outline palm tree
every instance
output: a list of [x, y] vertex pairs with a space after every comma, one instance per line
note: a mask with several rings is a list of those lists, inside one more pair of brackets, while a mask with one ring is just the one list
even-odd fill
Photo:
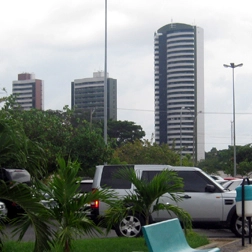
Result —
[[[38, 252], [41, 251], [48, 250], [52, 242], [52, 235], [47, 217], [47, 210], [32, 193], [32, 188], [27, 186], [26, 184], [15, 183], [13, 182], [8, 184], [1, 180], [0, 181], [0, 199], [7, 200], [15, 203], [21, 207], [26, 213], [23, 217], [21, 222], [15, 227], [14, 233], [19, 233], [19, 240], [21, 240], [29, 225], [33, 226], [36, 235], [35, 242], [34, 251]], [[11, 115], [6, 111], [1, 111], [0, 116], [0, 167], [7, 164], [12, 160], [15, 160], [17, 167], [24, 167], [28, 168], [32, 175], [37, 175], [38, 171], [42, 171], [40, 160], [43, 160], [43, 152], [38, 144], [31, 142], [27, 137], [17, 121], [12, 119]], [[0, 234], [3, 235], [3, 226], [0, 222], [1, 228]], [[0, 244], [2, 243], [0, 236]]]
[[33, 196], [31, 188], [25, 184], [20, 183], [16, 183], [6, 184], [4, 181], [0, 180], [0, 198], [6, 200], [14, 202], [20, 206], [25, 212], [22, 218], [18, 219], [14, 226], [15, 228], [13, 231], [14, 234], [19, 234], [19, 240], [21, 240], [26, 231], [31, 224], [34, 229], [35, 235], [36, 233], [35, 240], [34, 252], [44, 251], [49, 249], [53, 242], [51, 236], [52, 238], [52, 233], [50, 227], [48, 219], [47, 209], [40, 203], [38, 199]]
[[58, 170], [49, 181], [47, 185], [42, 185], [42, 190], [47, 193], [48, 196], [54, 200], [54, 206], [49, 210], [51, 217], [55, 224], [56, 232], [55, 234], [56, 238], [56, 246], [62, 248], [64, 252], [69, 252], [72, 246], [72, 241], [77, 237], [79, 237], [85, 234], [89, 234], [94, 235], [98, 233], [102, 233], [101, 229], [89, 218], [90, 208], [84, 208], [87, 206], [93, 201], [99, 199], [103, 200], [105, 202], [109, 202], [111, 198], [115, 198], [115, 195], [107, 190], [103, 190], [82, 194], [78, 193], [80, 178], [78, 178], [78, 172], [80, 168], [80, 164], [77, 162], [66, 161], [62, 158], [58, 158]]
[[177, 202], [181, 200], [179, 192], [182, 192], [183, 184], [182, 178], [178, 177], [177, 173], [169, 170], [165, 170], [155, 175], [151, 181], [141, 180], [132, 168], [126, 168], [120, 170], [116, 175], [117, 178], [125, 179], [130, 181], [134, 186], [134, 191], [129, 193], [121, 200], [115, 204], [110, 207], [105, 218], [105, 222], [109, 229], [115, 224], [113, 223], [118, 223], [129, 214], [132, 216], [137, 215], [143, 218], [145, 222], [144, 224], [147, 225], [150, 223], [151, 218], [151, 214], [156, 211], [165, 210], [169, 212], [169, 213], [173, 212], [182, 222], [185, 228], [191, 228], [191, 217], [187, 212], [175, 205], [169, 204], [165, 204], [160, 201], [160, 197], [165, 194], [170, 195], [168, 196], [173, 202]]

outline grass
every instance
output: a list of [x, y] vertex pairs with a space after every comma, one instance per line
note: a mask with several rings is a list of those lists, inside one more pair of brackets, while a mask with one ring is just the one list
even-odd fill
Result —
[[[141, 238], [129, 238], [118, 237], [114, 238], [98, 238], [78, 240], [74, 241], [73, 244], [72, 252], [86, 252], [84, 251], [93, 252], [130, 252], [135, 251], [148, 252], [147, 246], [145, 244], [144, 238], [140, 237]], [[33, 252], [34, 242], [25, 242], [5, 241], [3, 252]], [[194, 232], [187, 233], [187, 239], [190, 246], [194, 248], [199, 247], [205, 245], [209, 243], [206, 237], [198, 234]], [[57, 250], [53, 249], [52, 252], [57, 252]]]

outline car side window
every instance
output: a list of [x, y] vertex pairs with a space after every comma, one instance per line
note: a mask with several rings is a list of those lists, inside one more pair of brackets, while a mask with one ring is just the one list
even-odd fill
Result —
[[141, 180], [145, 180], [144, 181], [150, 182], [154, 177], [155, 176], [162, 171], [143, 171], [142, 174]]
[[207, 179], [204, 175], [197, 171], [178, 171], [178, 176], [183, 178], [184, 186], [184, 192], [205, 192], [206, 185], [208, 184], [212, 184], [211, 181]]
[[[183, 180], [184, 186], [182, 190], [182, 191], [187, 192], [205, 192], [205, 189], [208, 184], [213, 185], [213, 183], [206, 177], [201, 173], [197, 171], [193, 171], [189, 170], [191, 171], [177, 171], [179, 178], [180, 176]], [[162, 171], [144, 171], [143, 170], [141, 179], [147, 181], [147, 182], [151, 181], [154, 177], [156, 175]]]
[[131, 182], [127, 180], [123, 179], [116, 178], [116, 174], [120, 169], [129, 168], [133, 168], [133, 166], [124, 166], [126, 167], [118, 166], [104, 166], [101, 179], [100, 186], [104, 188], [105, 187], [107, 187], [113, 189], [130, 189], [131, 187]]
[[80, 193], [87, 193], [92, 191], [92, 183], [83, 183], [85, 184], [81, 183], [80, 184], [78, 190]]

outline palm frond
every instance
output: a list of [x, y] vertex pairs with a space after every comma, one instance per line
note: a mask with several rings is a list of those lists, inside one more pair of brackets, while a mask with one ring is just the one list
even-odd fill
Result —
[[85, 206], [90, 204], [90, 202], [98, 199], [104, 202], [110, 203], [110, 199], [115, 197], [114, 193], [107, 189], [97, 190], [97, 191], [84, 194], [80, 194], [78, 191], [80, 178], [77, 176], [80, 166], [78, 162], [66, 161], [60, 157], [58, 160], [58, 169], [47, 185], [41, 185], [42, 190], [55, 200], [55, 206], [50, 210], [51, 218], [55, 220], [56, 234], [55, 232], [57, 246], [62, 247], [64, 251], [70, 251], [72, 244], [72, 240], [81, 235], [86, 234], [95, 235], [103, 232], [101, 230], [88, 216], [89, 212], [85, 210]]
[[36, 234], [34, 251], [39, 252], [37, 251], [42, 251], [50, 248], [50, 244], [52, 244], [52, 232], [49, 225], [48, 218], [48, 212], [46, 208], [32, 195], [32, 189], [25, 184], [19, 183], [13, 183], [12, 185], [8, 185], [1, 181], [0, 186], [0, 198], [12, 201], [19, 205], [25, 212], [23, 219], [24, 222], [17, 223], [17, 227], [13, 229], [13, 233], [15, 234], [19, 233], [19, 240], [21, 240], [27, 229], [31, 224], [33, 226], [35, 234]]
[[169, 204], [167, 205], [160, 202], [160, 198], [165, 196], [172, 202], [177, 202], [182, 200], [180, 193], [182, 193], [183, 189], [183, 182], [182, 178], [178, 177], [177, 172], [170, 170], [165, 170], [157, 172], [152, 178], [148, 178], [140, 179], [136, 173], [133, 168], [124, 167], [126, 168], [119, 170], [115, 177], [127, 180], [131, 182], [134, 186], [134, 191], [129, 191], [127, 195], [123, 198], [121, 202], [111, 206], [107, 213], [108, 214], [107, 219], [111, 218], [110, 223], [110, 227], [113, 221], [118, 221], [124, 217], [129, 211], [141, 213], [145, 217], [147, 225], [151, 213], [157, 211], [162, 210], [166, 210], [175, 213], [186, 225], [186, 227], [190, 227], [191, 219], [190, 215], [184, 211], [176, 205]]

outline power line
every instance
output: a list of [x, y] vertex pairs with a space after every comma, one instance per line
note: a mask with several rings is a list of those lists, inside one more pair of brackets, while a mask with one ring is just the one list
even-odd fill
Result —
[[[154, 113], [156, 111], [154, 110], [138, 109], [122, 108], [116, 108], [119, 110], [137, 111], [144, 112], [150, 112]], [[232, 112], [206, 112], [202, 111], [202, 114], [232, 114]], [[236, 114], [252, 115], [252, 112], [236, 112]], [[166, 111], [158, 111], [161, 112], [168, 112]]]

